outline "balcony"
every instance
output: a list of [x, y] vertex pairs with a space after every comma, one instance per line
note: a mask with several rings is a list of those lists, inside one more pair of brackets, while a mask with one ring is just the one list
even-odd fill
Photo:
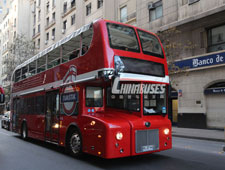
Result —
[[63, 13], [62, 14], [62, 18], [66, 17], [68, 15], [76, 9], [76, 5], [72, 6], [69, 7], [71, 8], [68, 8], [64, 9]]
[[53, 26], [56, 22], [56, 20], [51, 20], [51, 22], [47, 23], [45, 26], [45, 30], [47, 30]]
[[39, 35], [40, 37], [40, 32], [36, 32], [32, 37], [32, 39], [36, 39]]

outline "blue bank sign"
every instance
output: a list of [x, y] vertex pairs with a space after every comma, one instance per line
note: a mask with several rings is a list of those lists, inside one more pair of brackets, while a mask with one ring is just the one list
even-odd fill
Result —
[[179, 61], [177, 61], [175, 62], [175, 66], [178, 66], [179, 68], [183, 68], [185, 67], [191, 69], [195, 68], [199, 68], [209, 66], [217, 65], [221, 64], [225, 64], [225, 52], [220, 52], [222, 53], [218, 53], [205, 56], [201, 56], [196, 58], [187, 59]]
[[207, 89], [203, 92], [206, 94], [225, 94], [225, 88], [221, 87], [223, 88], [215, 88]]

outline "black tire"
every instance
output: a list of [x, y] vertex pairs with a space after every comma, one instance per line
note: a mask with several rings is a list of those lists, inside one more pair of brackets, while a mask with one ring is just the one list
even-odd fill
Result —
[[66, 148], [67, 154], [68, 152], [71, 156], [76, 157], [76, 158], [81, 156], [82, 154], [82, 142], [81, 135], [78, 130], [74, 129], [72, 129], [67, 133], [69, 133], [67, 137], [66, 144]]
[[28, 136], [27, 135], [27, 127], [26, 123], [24, 123], [22, 124], [21, 133], [21, 137], [23, 140], [27, 140]]

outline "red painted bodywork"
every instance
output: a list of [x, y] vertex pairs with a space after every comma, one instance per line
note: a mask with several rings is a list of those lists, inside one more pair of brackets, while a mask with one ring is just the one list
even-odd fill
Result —
[[[140, 153], [139, 154], [135, 153], [135, 130], [155, 129], [159, 129], [159, 150], [153, 152], [163, 151], [161, 150], [171, 149], [172, 145], [171, 132], [171, 123], [167, 116], [164, 117], [160, 115], [144, 116], [143, 113], [143, 98], [141, 95], [141, 111], [132, 113], [127, 111], [109, 108], [106, 107], [106, 89], [103, 94], [104, 100], [103, 107], [99, 108], [89, 108], [85, 106], [85, 86], [100, 86], [105, 89], [110, 83], [100, 79], [87, 82], [77, 84], [79, 91], [79, 114], [76, 116], [64, 116], [60, 115], [60, 119], [59, 138], [57, 142], [60, 146], [65, 146], [65, 142], [67, 131], [70, 126], [76, 125], [79, 129], [82, 136], [82, 150], [87, 153], [106, 158], [113, 158], [138, 155], [152, 153], [152, 151]], [[168, 71], [166, 59], [143, 54], [142, 51], [139, 53], [120, 50], [112, 49], [109, 44], [108, 34], [106, 24], [107, 22], [114, 23], [118, 23], [116, 22], [104, 20], [99, 20], [93, 24], [94, 34], [92, 42], [88, 52], [85, 56], [82, 56], [31, 77], [14, 84], [12, 91], [14, 93], [37, 87], [38, 87], [62, 80], [71, 65], [75, 65], [77, 68], [77, 75], [104, 68], [114, 68], [114, 55], [134, 58], [151, 61], [164, 64], [165, 70], [165, 75], [168, 75]], [[36, 139], [45, 140], [45, 115], [29, 115], [25, 114], [20, 114], [18, 126], [13, 130], [19, 133], [21, 132], [21, 123], [25, 120], [28, 126], [28, 136]], [[117, 132], [123, 132], [123, 139], [119, 142], [115, 136]], [[60, 94], [62, 91], [61, 87], [53, 86], [46, 89], [49, 91], [59, 89]], [[168, 127], [170, 131], [169, 135], [164, 135], [163, 130]], [[37, 93], [29, 94], [34, 96], [47, 93], [43, 91]], [[151, 126], [147, 128], [144, 122], [150, 122]], [[94, 109], [94, 113], [89, 113], [87, 109]], [[150, 80], [146, 83], [162, 83], [160, 82], [155, 82]], [[96, 121], [94, 125], [90, 125], [92, 121]], [[123, 153], [119, 153], [121, 149], [123, 149]], [[130, 26], [134, 28], [136, 32], [136, 27]], [[141, 44], [139, 39], [138, 37], [139, 44]], [[118, 147], [115, 146], [117, 142]], [[28, 95], [23, 97], [28, 97]]]
[[4, 94], [4, 90], [1, 86], [0, 89], [0, 94]]

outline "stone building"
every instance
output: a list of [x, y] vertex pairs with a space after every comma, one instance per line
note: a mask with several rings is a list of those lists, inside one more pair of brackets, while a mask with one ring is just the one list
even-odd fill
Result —
[[5, 74], [7, 71], [7, 67], [8, 66], [4, 65], [4, 60], [8, 57], [9, 53], [8, 49], [10, 44], [12, 44], [13, 40], [18, 36], [16, 35], [24, 35], [28, 40], [29, 38], [30, 24], [29, 20], [30, 16], [30, 2], [26, 0], [9, 0], [3, 7], [3, 11], [0, 15], [2, 17], [2, 21], [0, 23], [0, 45], [1, 49], [0, 56], [0, 82], [3, 86], [4, 87], [9, 86], [9, 80], [7, 80], [6, 74]]

